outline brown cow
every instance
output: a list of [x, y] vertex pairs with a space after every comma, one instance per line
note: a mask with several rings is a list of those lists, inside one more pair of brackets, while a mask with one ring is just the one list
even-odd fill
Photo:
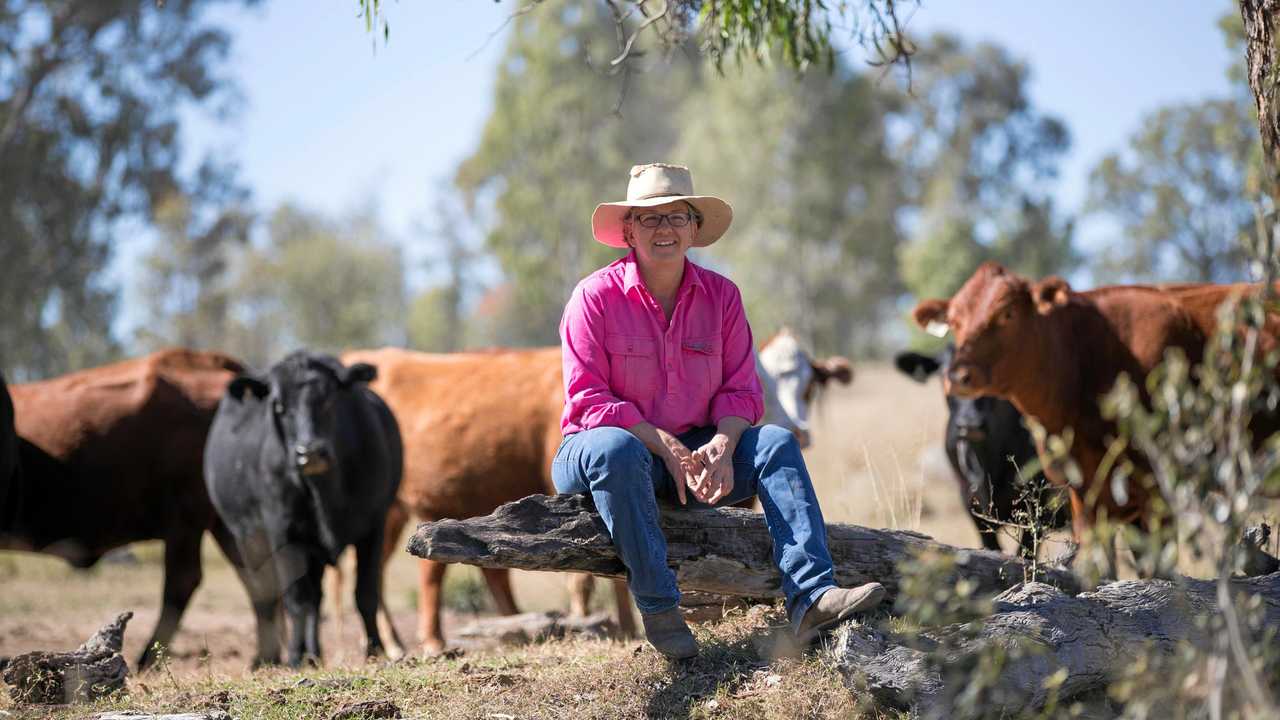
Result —
[[[388, 517], [387, 554], [393, 551], [410, 514], [424, 521], [485, 515], [501, 504], [533, 494], [555, 494], [550, 475], [551, 462], [561, 441], [560, 420], [564, 400], [560, 348], [444, 354], [430, 354], [392, 348], [344, 353], [343, 363], [365, 362], [379, 367], [378, 377], [370, 386], [388, 403], [400, 424], [405, 450], [404, 473], [397, 502]], [[848, 384], [853, 372], [843, 357], [814, 362], [804, 351], [787, 345], [771, 353], [763, 347], [760, 354], [777, 356], [779, 366], [801, 364], [804, 383], [792, 388], [787, 381], [771, 382], [768, 368], [764, 372], [769, 403], [777, 403], [781, 391], [796, 396], [781, 402], [788, 414], [807, 420], [807, 404], [817, 387], [832, 379]], [[445, 646], [439, 618], [444, 564], [424, 560], [420, 562], [419, 631], [426, 652], [440, 652]], [[482, 570], [500, 613], [516, 613], [507, 570]], [[631, 636], [635, 630], [625, 583], [613, 582], [621, 632]], [[574, 614], [586, 613], [591, 585], [591, 576], [574, 575], [571, 595]]]
[[[404, 448], [404, 471], [397, 502], [387, 517], [387, 554], [394, 550], [410, 514], [423, 521], [486, 515], [500, 505], [533, 494], [555, 494], [549, 470], [560, 441], [560, 412], [564, 401], [559, 348], [447, 354], [429, 354], [388, 347], [380, 350], [347, 352], [341, 357], [344, 364], [364, 362], [378, 367], [378, 378], [369, 386], [386, 401], [400, 425]], [[425, 650], [432, 654], [444, 649], [444, 640], [440, 625], [441, 588], [447, 564], [424, 560], [420, 561], [419, 632]], [[483, 572], [500, 614], [513, 614], [517, 611], [507, 570], [485, 568]], [[635, 632], [625, 589], [618, 598], [623, 632]]]
[[[1180, 348], [1193, 364], [1201, 360], [1207, 338], [1216, 330], [1216, 308], [1225, 300], [1253, 290], [1258, 286], [1190, 284], [1162, 286], [1114, 286], [1076, 293], [1062, 278], [1052, 277], [1033, 283], [990, 261], [982, 265], [951, 300], [924, 300], [913, 310], [916, 322], [927, 329], [945, 324], [954, 335], [956, 353], [943, 383], [947, 393], [962, 397], [989, 395], [1009, 400], [1024, 414], [1036, 418], [1050, 433], [1059, 434], [1071, 427], [1075, 437], [1070, 451], [1083, 476], [1082, 487], [1069, 487], [1075, 540], [1104, 513], [1109, 520], [1147, 525], [1150, 498], [1142, 487], [1130, 487], [1127, 499], [1114, 497], [1110, 484], [1095, 478], [1116, 427], [1101, 416], [1099, 398], [1111, 389], [1120, 373], [1126, 373], [1140, 385], [1169, 348]], [[1280, 318], [1271, 318], [1264, 346], [1272, 347], [1280, 333]]]
[[170, 642], [190, 598], [202, 578], [200, 549], [203, 532], [209, 528], [234, 564], [239, 565], [230, 535], [217, 519], [202, 477], [202, 455], [207, 432], [227, 383], [244, 368], [237, 361], [217, 353], [169, 349], [140, 358], [77, 372], [45, 381], [10, 386], [19, 441], [20, 469], [12, 500], [21, 510], [15, 514], [0, 514], [0, 548], [56, 554], [80, 569], [90, 567], [107, 551], [139, 540], [165, 540], [163, 607], [157, 626], [138, 663], [145, 668], [154, 658], [154, 649]]

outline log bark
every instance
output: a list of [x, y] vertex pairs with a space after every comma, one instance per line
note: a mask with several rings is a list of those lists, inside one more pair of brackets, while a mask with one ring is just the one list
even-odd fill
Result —
[[[1057, 702], [1098, 695], [1144, 652], [1171, 656], [1184, 643], [1207, 649], [1212, 644], [1205, 624], [1196, 621], [1217, 611], [1215, 581], [1185, 579], [1114, 582], [1075, 596], [1041, 583], [1026, 583], [997, 596], [993, 614], [977, 624], [949, 626], [928, 632], [913, 640], [854, 622], [841, 627], [831, 651], [850, 685], [869, 689], [879, 701], [929, 717], [948, 717], [954, 710], [954, 702], [974, 675], [969, 667], [985, 648], [1019, 649], [1020, 659], [1005, 664], [986, 693], [992, 716], [1014, 717], [1043, 708], [1055, 692]], [[1260, 596], [1267, 626], [1280, 626], [1280, 572], [1265, 576], [1232, 581], [1233, 592]]]
[[10, 695], [16, 705], [87, 702], [110, 694], [123, 688], [128, 671], [127, 664], [121, 654], [125, 627], [132, 616], [132, 612], [125, 612], [99, 630], [85, 643], [73, 652], [52, 652], [38, 651], [11, 658], [3, 670], [3, 679], [10, 687]]
[[[601, 519], [585, 495], [556, 496], [532, 496], [501, 506], [489, 516], [422, 523], [410, 539], [407, 551], [416, 556], [437, 561], [531, 570], [580, 571], [608, 577], [625, 577], [625, 572]], [[680, 589], [725, 595], [772, 598], [782, 597], [781, 580], [772, 560], [772, 543], [762, 514], [734, 508], [695, 510], [661, 507], [660, 523], [668, 544], [668, 564], [675, 570]], [[870, 529], [854, 525], [828, 523], [828, 545], [834, 560], [837, 584], [848, 586], [876, 580], [884, 584], [891, 598], [898, 593], [898, 564], [926, 552], [955, 557], [957, 574], [976, 584], [980, 592], [997, 593], [1024, 581], [1024, 564], [1020, 559], [992, 551], [955, 548], [910, 531]], [[1063, 569], [1042, 567], [1042, 581], [1071, 592], [1080, 590], [1076, 577]]]

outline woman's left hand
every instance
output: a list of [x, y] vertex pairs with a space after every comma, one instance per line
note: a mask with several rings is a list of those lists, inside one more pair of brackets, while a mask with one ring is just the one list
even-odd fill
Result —
[[728, 496], [733, 489], [734, 485], [732, 458], [734, 449], [728, 436], [723, 433], [718, 433], [707, 443], [693, 452], [694, 457], [701, 461], [703, 468], [696, 479], [696, 485], [692, 486], [695, 497], [700, 501], [707, 504], [713, 504]]

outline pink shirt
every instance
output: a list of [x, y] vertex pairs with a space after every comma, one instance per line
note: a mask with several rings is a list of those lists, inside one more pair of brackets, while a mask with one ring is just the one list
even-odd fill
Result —
[[685, 260], [685, 270], [670, 323], [641, 280], [633, 253], [587, 276], [578, 284], [566, 306], [560, 327], [566, 401], [560, 426], [565, 434], [601, 426], [629, 427], [644, 421], [677, 435], [695, 427], [716, 425], [724, 416], [739, 416], [755, 424], [763, 415], [763, 391], [755, 370], [752, 338], [738, 288], [727, 278]]

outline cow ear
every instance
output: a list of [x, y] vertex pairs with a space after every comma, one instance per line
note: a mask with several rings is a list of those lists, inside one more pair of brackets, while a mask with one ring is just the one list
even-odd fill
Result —
[[894, 363], [897, 369], [917, 382], [924, 383], [927, 378], [939, 370], [941, 364], [936, 358], [913, 352], [903, 352], [895, 356]]
[[345, 368], [341, 377], [341, 383], [344, 387], [349, 386], [357, 382], [366, 383], [373, 381], [377, 376], [377, 370], [375, 366], [365, 363], [356, 363]]
[[1038, 313], [1042, 315], [1047, 315], [1057, 308], [1067, 305], [1071, 289], [1066, 280], [1057, 276], [1050, 276], [1037, 283], [1032, 289], [1032, 298]]
[[239, 401], [244, 399], [244, 394], [246, 390], [252, 392], [257, 399], [262, 399], [268, 395], [270, 389], [267, 383], [258, 378], [247, 375], [240, 375], [232, 380], [228, 386], [227, 394]]
[[847, 385], [851, 383], [853, 378], [853, 371], [850, 361], [846, 358], [839, 356], [834, 356], [811, 363], [815, 378], [820, 384], [824, 384], [833, 379], [843, 384]]
[[920, 302], [913, 311], [913, 318], [920, 327], [931, 334], [940, 337], [945, 336], [947, 329], [947, 316], [949, 308], [949, 300], [937, 299], [928, 299]]

